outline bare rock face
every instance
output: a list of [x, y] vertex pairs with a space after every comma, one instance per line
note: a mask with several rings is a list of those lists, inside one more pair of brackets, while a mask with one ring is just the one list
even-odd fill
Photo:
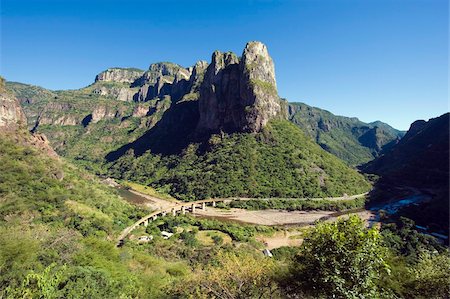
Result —
[[243, 112], [244, 108], [240, 99], [239, 88], [240, 75], [239, 64], [239, 59], [235, 54], [230, 52], [226, 53], [215, 51], [212, 56], [212, 61], [205, 74], [203, 82], [200, 89], [199, 107], [200, 117], [198, 125], [198, 129], [209, 131], [223, 130], [228, 131], [234, 131], [243, 123], [245, 116]]
[[110, 82], [112, 81], [117, 82], [128, 83], [132, 83], [137, 79], [141, 77], [144, 73], [143, 71], [135, 69], [117, 68], [111, 68], [104, 71], [102, 72], [96, 76], [95, 81], [95, 82], [100, 81]]
[[176, 100], [180, 98], [188, 92], [189, 83], [192, 73], [192, 68], [185, 68], [177, 64], [165, 62], [151, 64], [149, 69], [132, 85], [136, 87], [139, 86], [140, 88], [138, 92], [134, 95], [134, 100], [140, 102], [151, 100], [157, 97], [162, 98], [165, 96], [169, 95]]
[[213, 53], [211, 62], [206, 71], [200, 90], [199, 106], [200, 118], [197, 128], [199, 132], [215, 132], [219, 131], [232, 132], [259, 132], [267, 123], [270, 119], [286, 116], [285, 108], [278, 96], [275, 78], [274, 65], [265, 45], [259, 42], [251, 42], [246, 45], [240, 60], [234, 53], [222, 53], [218, 51]]
[[149, 107], [146, 107], [140, 104], [136, 106], [135, 107], [132, 114], [133, 117], [143, 117], [147, 115], [149, 111]]
[[95, 94], [97, 94], [105, 96], [111, 96], [117, 100], [122, 101], [129, 102], [133, 101], [133, 97], [135, 93], [133, 90], [127, 87], [110, 87], [102, 86], [95, 88], [92, 92]]
[[115, 98], [116, 100], [130, 102], [146, 102], [157, 98], [162, 99], [169, 95], [173, 102], [177, 102], [181, 100], [189, 100], [198, 99], [198, 91], [208, 64], [206, 61], [199, 61], [193, 67], [185, 68], [175, 63], [165, 62], [160, 62], [151, 64], [146, 72], [135, 69], [131, 69], [111, 68], [97, 75], [96, 79], [94, 84], [88, 87], [93, 94]]
[[259, 42], [249, 42], [245, 47], [240, 65], [241, 80], [240, 83], [240, 98], [244, 101], [246, 112], [246, 124], [244, 124], [244, 131], [258, 132], [266, 125], [269, 120], [274, 118], [282, 112], [282, 106], [278, 95], [275, 77], [274, 63], [268, 53], [267, 47], [263, 44]]
[[57, 157], [56, 153], [50, 145], [47, 138], [44, 134], [30, 134], [25, 130], [20, 129], [26, 129], [27, 125], [27, 120], [22, 108], [17, 98], [6, 91], [5, 86], [5, 80], [0, 76], [0, 134], [7, 134], [12, 136], [17, 142], [29, 144], [38, 149], [45, 152], [50, 156]]
[[14, 96], [10, 94], [5, 90], [4, 79], [0, 77], [0, 130], [15, 130], [21, 127], [26, 127], [26, 118], [18, 100]]
[[107, 107], [102, 105], [103, 106], [97, 106], [92, 113], [92, 117], [91, 121], [92, 123], [96, 123], [99, 121], [103, 119], [110, 118], [114, 118], [117, 113], [116, 110], [112, 110]]
[[76, 125], [81, 123], [81, 119], [74, 114], [68, 113], [74, 108], [70, 103], [66, 103], [51, 102], [53, 103], [48, 103], [40, 113], [37, 118], [35, 126], [36, 127], [40, 125], [52, 125], [71, 126]]
[[[33, 133], [31, 136], [28, 143], [46, 153], [50, 156], [54, 157], [58, 157], [58, 155], [51, 146], [45, 134], [39, 133]], [[64, 178], [64, 173], [60, 170], [57, 175], [58, 179], [62, 180], [63, 176]]]

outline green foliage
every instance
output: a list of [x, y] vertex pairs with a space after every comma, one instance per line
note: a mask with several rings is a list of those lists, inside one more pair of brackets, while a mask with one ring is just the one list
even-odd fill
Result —
[[277, 94], [277, 90], [275, 86], [269, 82], [261, 81], [263, 80], [254, 79], [250, 79], [250, 82], [249, 82], [252, 87], [257, 87], [261, 89], [265, 94], [268, 94], [276, 96]]
[[229, 207], [253, 210], [278, 209], [283, 209], [291, 211], [300, 210], [308, 211], [315, 210], [341, 211], [365, 207], [365, 199], [363, 196], [362, 198], [346, 200], [328, 200], [288, 199], [271, 199], [249, 200], [234, 201], [230, 202]]
[[[260, 133], [255, 135], [251, 134], [238, 133], [222, 136], [212, 135], [207, 144], [190, 144], [180, 156], [174, 155], [168, 156], [156, 155], [148, 152], [136, 158], [131, 152], [123, 156], [110, 165], [109, 173], [118, 178], [135, 181], [160, 189], [166, 189], [172, 196], [186, 200], [193, 200], [214, 197], [289, 197], [297, 198], [312, 197], [342, 196], [344, 194], [359, 194], [370, 190], [370, 185], [362, 176], [335, 157], [323, 150], [293, 125], [285, 121], [273, 121]], [[203, 146], [208, 148], [203, 151]]]
[[[328, 111], [306, 105], [302, 103], [289, 103], [291, 109], [289, 119], [308, 135], [315, 139], [318, 144], [324, 149], [342, 159], [351, 165], [358, 165], [369, 161], [378, 156], [387, 145], [404, 134], [381, 122], [377, 122], [368, 124], [360, 121], [356, 118], [352, 118], [334, 115]], [[375, 126], [379, 129], [374, 130]]]
[[95, 234], [101, 231], [110, 235], [115, 229], [120, 229], [131, 223], [130, 216], [138, 217], [139, 211], [120, 199], [118, 195], [109, 188], [101, 184], [87, 174], [62, 161], [48, 157], [34, 148], [14, 142], [8, 138], [0, 137], [0, 197], [3, 198], [3, 203], [0, 207], [0, 216], [4, 217], [13, 214], [18, 214], [28, 211], [38, 211], [35, 221], [58, 223], [77, 229], [85, 235]]
[[[0, 298], [137, 298], [162, 297], [162, 287], [175, 278], [169, 273], [168, 268], [174, 268], [173, 264], [164, 262], [152, 257], [144, 256], [138, 251], [128, 248], [118, 249], [111, 240], [124, 228], [143, 216], [145, 212], [131, 206], [120, 198], [114, 190], [101, 184], [90, 175], [57, 158], [48, 157], [45, 153], [29, 145], [31, 136], [17, 134], [14, 136], [0, 135]], [[178, 275], [187, 271], [172, 270]]]
[[386, 263], [387, 250], [382, 244], [382, 238], [376, 229], [366, 229], [362, 220], [355, 215], [346, 220], [341, 219], [333, 223], [320, 223], [306, 235], [300, 252], [292, 269], [293, 276], [296, 282], [303, 290], [312, 295], [337, 298], [379, 298], [383, 297], [377, 284], [383, 272], [389, 271], [389, 267]]
[[222, 245], [224, 240], [223, 241], [223, 237], [218, 235], [214, 235], [211, 237], [215, 244], [218, 245]]
[[450, 256], [448, 252], [444, 254], [434, 254], [429, 252], [425, 252], [421, 254], [418, 264], [411, 269], [413, 279], [407, 284], [407, 288], [408, 297], [421, 298], [450, 298]]
[[271, 250], [274, 259], [287, 263], [290, 263], [295, 260], [296, 255], [298, 255], [300, 251], [300, 247], [296, 247], [282, 246], [284, 247], [275, 248]]
[[195, 233], [191, 231], [191, 232], [184, 231], [180, 234], [180, 238], [186, 243], [186, 245], [193, 247], [197, 246], [199, 244], [198, 241], [195, 236]]
[[397, 223], [384, 224], [381, 229], [381, 233], [385, 241], [385, 244], [397, 255], [403, 256], [407, 262], [412, 264], [417, 263], [420, 257], [421, 253], [425, 251], [430, 252], [440, 252], [444, 251], [444, 247], [438, 243], [434, 237], [428, 236], [418, 232], [415, 228], [415, 222], [405, 217], [400, 217]]
[[450, 278], [450, 254], [447, 248], [439, 244], [433, 237], [425, 235], [416, 231], [412, 220], [402, 217], [395, 223], [383, 224], [381, 230], [384, 242], [390, 248], [390, 253], [389, 262], [392, 267], [391, 275], [383, 277], [380, 284], [386, 289], [391, 290], [397, 297], [404, 298], [447, 298], [450, 296], [448, 287]]
[[175, 227], [188, 224], [197, 227], [201, 230], [217, 230], [225, 233], [229, 235], [233, 240], [238, 241], [248, 241], [252, 239], [255, 235], [260, 233], [267, 234], [272, 234], [275, 230], [274, 228], [266, 226], [260, 226], [245, 224], [241, 224], [229, 222], [225, 222], [214, 219], [208, 219], [198, 218], [185, 215], [187, 216], [180, 216], [174, 217], [168, 216], [164, 218], [164, 224], [160, 225], [160, 228], [163, 230], [175, 231]]
[[175, 298], [223, 298], [227, 299], [262, 298], [280, 298], [281, 295], [277, 286], [274, 278], [278, 271], [277, 265], [270, 259], [246, 253], [236, 253], [220, 252], [214, 262], [202, 268], [198, 267], [187, 280], [173, 286], [168, 292]]

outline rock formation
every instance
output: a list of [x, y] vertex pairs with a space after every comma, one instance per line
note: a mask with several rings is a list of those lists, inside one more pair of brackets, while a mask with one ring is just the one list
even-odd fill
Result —
[[115, 98], [116, 100], [130, 102], [146, 102], [157, 98], [162, 99], [168, 95], [175, 103], [187, 96], [187, 100], [197, 99], [199, 87], [208, 64], [204, 61], [200, 61], [192, 67], [186, 68], [174, 63], [164, 62], [154, 63], [150, 65], [147, 71], [139, 71], [135, 69], [126, 69], [112, 68], [100, 73], [96, 77], [95, 83], [86, 89], [94, 94]]
[[138, 70], [139, 69], [117, 68], [111, 68], [102, 72], [96, 76], [95, 81], [95, 82], [100, 81], [110, 82], [112, 81], [117, 82], [128, 83], [132, 83], [143, 75], [144, 71]]
[[206, 71], [200, 90], [199, 106], [200, 118], [197, 128], [199, 132], [216, 132], [220, 131], [231, 132], [259, 132], [267, 123], [271, 119], [278, 117], [285, 117], [286, 113], [284, 106], [278, 96], [275, 77], [274, 65], [265, 45], [259, 42], [249, 42], [246, 46], [240, 59], [233, 53], [222, 53], [218, 51], [213, 53], [211, 62]]
[[38, 149], [45, 152], [51, 156], [58, 156], [50, 145], [47, 138], [44, 134], [30, 134], [26, 131], [27, 121], [25, 114], [17, 98], [5, 90], [5, 80], [0, 76], [0, 134], [6, 134], [13, 137], [17, 143], [18, 142], [29, 144]]
[[15, 130], [21, 127], [26, 127], [26, 118], [18, 100], [12, 95], [7, 92], [5, 88], [5, 83], [4, 79], [0, 77], [0, 130], [4, 131]]

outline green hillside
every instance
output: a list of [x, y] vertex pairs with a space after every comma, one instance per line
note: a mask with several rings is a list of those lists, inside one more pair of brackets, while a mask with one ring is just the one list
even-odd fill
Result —
[[401, 141], [382, 156], [366, 164], [362, 168], [365, 172], [374, 173], [382, 177], [379, 183], [381, 192], [396, 186], [419, 189], [432, 195], [432, 200], [418, 206], [414, 205], [403, 209], [400, 214], [415, 220], [418, 224], [440, 233], [448, 235], [449, 231], [449, 158], [449, 112], [438, 117], [426, 121], [420, 120], [413, 123], [408, 131]]
[[[370, 185], [363, 177], [337, 158], [323, 150], [308, 137], [292, 124], [287, 121], [273, 121], [258, 134], [235, 133], [228, 135], [212, 135], [206, 142], [192, 143], [185, 147], [181, 154], [152, 154], [150, 150], [135, 158], [134, 151], [143, 151], [136, 146], [130, 146], [126, 154], [120, 157], [111, 164], [109, 172], [113, 176], [146, 184], [169, 193], [173, 196], [187, 200], [191, 200], [212, 197], [307, 197], [340, 196], [344, 194], [357, 194], [369, 191]], [[177, 140], [177, 136], [170, 135], [172, 139]], [[158, 143], [161, 148], [166, 145]]]
[[342, 159], [351, 165], [357, 165], [368, 162], [376, 157], [396, 143], [399, 138], [403, 136], [403, 132], [397, 130], [382, 122], [378, 121], [371, 123], [365, 123], [355, 118], [334, 115], [330, 112], [314, 107], [309, 106], [303, 103], [289, 103], [289, 120], [295, 124], [311, 137], [324, 149]]
[[12, 135], [0, 134], [0, 298], [152, 298], [164, 296], [160, 287], [176, 278], [168, 273], [183, 273], [185, 266], [163, 260], [131, 248], [123, 249], [116, 248], [114, 240], [122, 229], [144, 215], [146, 211], [140, 210], [122, 200], [114, 190], [101, 184], [93, 176], [60, 159], [52, 157], [30, 145], [31, 135], [16, 133]]

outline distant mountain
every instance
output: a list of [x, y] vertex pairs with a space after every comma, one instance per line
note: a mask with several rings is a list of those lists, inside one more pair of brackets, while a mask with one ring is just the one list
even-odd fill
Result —
[[416, 220], [420, 225], [437, 227], [448, 234], [449, 222], [449, 138], [450, 133], [449, 120], [450, 113], [446, 113], [429, 121], [419, 120], [413, 123], [408, 131], [398, 144], [378, 158], [361, 167], [366, 172], [381, 175], [380, 186], [384, 185], [415, 188], [433, 194], [433, 200], [418, 207], [411, 207], [405, 210], [403, 214]]
[[[149, 184], [186, 200], [211, 196], [241, 196], [260, 197], [283, 196], [291, 197], [330, 196], [366, 192], [370, 187], [363, 176], [332, 155], [327, 153], [296, 127], [287, 121], [287, 102], [280, 99], [277, 92], [274, 65], [265, 45], [258, 42], [249, 42], [240, 57], [230, 52], [214, 52], [210, 64], [201, 61], [188, 68], [168, 62], [151, 64], [147, 71], [133, 69], [111, 68], [97, 75], [94, 84], [80, 90], [58, 91], [50, 92], [51, 96], [23, 102], [36, 132], [43, 132], [48, 136], [58, 153], [75, 161], [98, 173], [108, 174]], [[24, 91], [11, 82], [10, 87], [20, 96]]]
[[439, 187], [448, 184], [449, 168], [449, 112], [439, 117], [428, 120], [430, 121], [419, 120], [413, 123], [408, 131], [398, 144], [393, 147], [383, 155], [365, 165], [362, 169], [367, 172], [373, 173], [394, 179], [403, 184], [426, 188], [430, 188]]
[[364, 123], [356, 118], [352, 118], [334, 115], [330, 112], [301, 103], [289, 103], [289, 120], [295, 124], [311, 137], [324, 149], [342, 159], [351, 165], [357, 165], [368, 162], [378, 156], [383, 152], [392, 147], [404, 134], [404, 132], [399, 131], [382, 122]]

